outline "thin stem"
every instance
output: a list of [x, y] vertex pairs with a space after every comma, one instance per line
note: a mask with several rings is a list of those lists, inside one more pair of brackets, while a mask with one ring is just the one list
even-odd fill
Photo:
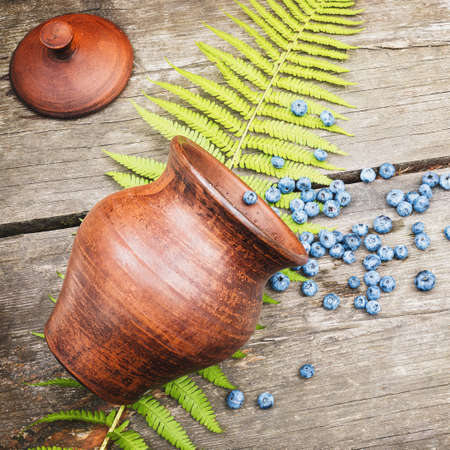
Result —
[[118, 411], [115, 416], [113, 423], [111, 425], [99, 450], [105, 450], [109, 441], [110, 437], [109, 436], [115, 429], [125, 408], [125, 405], [121, 405]]

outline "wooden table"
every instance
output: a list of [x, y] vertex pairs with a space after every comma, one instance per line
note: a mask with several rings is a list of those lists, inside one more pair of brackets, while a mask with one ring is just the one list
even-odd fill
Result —
[[[351, 156], [331, 157], [331, 161], [348, 169], [342, 176], [352, 182], [349, 186], [355, 201], [334, 224], [344, 232], [357, 222], [369, 222], [382, 212], [395, 216], [395, 230], [385, 239], [388, 244], [406, 243], [411, 250], [408, 261], [387, 263], [380, 272], [396, 277], [399, 288], [382, 298], [383, 312], [376, 318], [354, 310], [346, 279], [352, 274], [363, 275], [359, 264], [348, 266], [324, 258], [318, 278], [320, 293], [311, 299], [300, 296], [298, 283], [278, 297], [281, 305], [265, 305], [260, 321], [268, 328], [256, 332], [245, 348], [249, 356], [241, 361], [227, 361], [221, 365], [226, 375], [246, 393], [247, 401], [243, 409], [235, 413], [224, 406], [225, 391], [195, 377], [209, 397], [226, 432], [214, 435], [192, 420], [172, 399], [160, 399], [186, 428], [198, 448], [421, 448], [450, 448], [450, 392], [450, 293], [448, 252], [450, 245], [442, 236], [443, 227], [450, 224], [450, 193], [438, 190], [426, 215], [402, 219], [385, 206], [384, 194], [394, 187], [409, 190], [418, 186], [422, 173], [431, 168], [448, 172], [450, 125], [450, 16], [448, 0], [398, 2], [361, 0], [357, 6], [365, 8], [366, 31], [343, 40], [361, 46], [346, 64], [352, 71], [345, 76], [358, 84], [347, 89], [343, 96], [358, 108], [346, 112], [350, 120], [346, 126], [356, 137], [334, 136], [330, 139], [344, 148]], [[90, 394], [76, 389], [31, 388], [22, 384], [65, 374], [43, 342], [29, 333], [41, 330], [53, 307], [46, 294], [57, 295], [62, 283], [54, 271], [64, 272], [78, 221], [97, 201], [118, 188], [103, 172], [117, 167], [101, 150], [153, 156], [164, 161], [168, 150], [167, 141], [153, 131], [139, 118], [129, 100], [134, 99], [143, 104], [142, 89], [164, 97], [162, 90], [149, 84], [145, 78], [181, 82], [163, 57], [177, 65], [218, 80], [218, 74], [194, 46], [196, 40], [224, 46], [200, 21], [239, 33], [224, 17], [222, 9], [240, 16], [237, 5], [228, 0], [181, 1], [95, 0], [20, 0], [0, 3], [1, 44], [0, 49], [0, 348], [0, 447], [8, 449], [47, 444], [91, 448], [106, 430], [61, 422], [33, 428], [21, 441], [16, 435], [25, 425], [47, 413], [74, 408], [109, 408]], [[135, 50], [135, 69], [127, 88], [113, 104], [97, 114], [73, 121], [58, 121], [39, 117], [20, 104], [11, 90], [8, 77], [9, 56], [25, 33], [45, 19], [68, 12], [87, 12], [101, 15], [120, 25], [129, 36]], [[399, 164], [402, 174], [388, 181], [377, 181], [368, 186], [357, 182], [357, 168], [377, 166], [386, 161]], [[410, 225], [417, 220], [424, 220], [432, 241], [430, 249], [422, 253], [413, 247]], [[438, 278], [437, 287], [430, 293], [418, 293], [413, 286], [413, 275], [425, 268], [433, 270]], [[170, 448], [138, 417], [132, 416], [133, 427], [144, 434], [151, 448]], [[343, 296], [342, 306], [332, 314], [320, 307], [320, 298], [330, 289]], [[265, 412], [255, 406], [256, 395], [263, 391], [273, 392], [277, 407]], [[309, 361], [318, 369], [315, 378], [305, 381], [298, 378], [298, 367]]]

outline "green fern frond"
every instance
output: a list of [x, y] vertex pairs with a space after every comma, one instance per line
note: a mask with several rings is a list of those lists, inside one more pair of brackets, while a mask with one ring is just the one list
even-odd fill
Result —
[[291, 14], [297, 21], [301, 22], [305, 22], [308, 18], [300, 9], [296, 3], [292, 0], [282, 0], [285, 5], [289, 10]]
[[231, 355], [231, 358], [236, 359], [243, 359], [247, 357], [247, 354], [243, 352], [240, 350], [237, 351]]
[[79, 421], [110, 426], [112, 421], [107, 420], [107, 417], [103, 411], [99, 410], [95, 411], [81, 410], [68, 410], [49, 414], [37, 420], [30, 424], [27, 428], [28, 428], [40, 423], [49, 423], [57, 421]]
[[301, 197], [300, 193], [296, 192], [291, 192], [293, 193], [286, 194], [282, 194], [280, 199], [279, 201], [275, 203], [275, 206], [279, 208], [289, 209], [290, 205], [290, 203], [293, 199], [300, 198], [302, 198]]
[[262, 298], [263, 303], [268, 304], [278, 304], [281, 302], [279, 301], [278, 301], [269, 296], [268, 294], [264, 293], [263, 296], [263, 300]]
[[165, 170], [166, 164], [158, 161], [151, 158], [144, 157], [140, 157], [132, 155], [121, 154], [104, 151], [108, 156], [121, 165], [141, 176], [152, 180], [157, 179], [163, 172]]
[[260, 324], [256, 324], [255, 330], [262, 330], [266, 328], [266, 326]]
[[320, 70], [313, 69], [307, 68], [301, 66], [285, 63], [279, 72], [287, 74], [297, 77], [321, 82], [325, 82], [331, 84], [343, 86], [348, 86], [356, 84], [339, 77]]
[[45, 337], [44, 333], [38, 332], [31, 332], [31, 334], [35, 336], [40, 338], [45, 339]]
[[[341, 41], [337, 39], [332, 37], [304, 31], [301, 36], [301, 40], [307, 42], [314, 44], [317, 44], [325, 46], [332, 47], [339, 50], [345, 50], [356, 49], [356, 47]], [[295, 45], [293, 49], [296, 49]]]
[[264, 198], [265, 193], [269, 187], [273, 185], [273, 182], [264, 178], [253, 175], [247, 176], [249, 175], [245, 175], [240, 178], [256, 193], [262, 198]]
[[203, 392], [192, 379], [186, 376], [183, 376], [166, 384], [164, 387], [165, 392], [179, 403], [192, 417], [211, 431], [217, 433], [223, 432], [219, 424], [216, 419], [216, 415], [212, 408], [210, 403]]
[[[281, 4], [274, 0], [267, 0], [268, 5], [269, 5], [274, 13], [289, 27], [295, 32], [295, 31], [303, 28], [303, 24], [309, 20], [308, 16], [302, 15], [297, 17], [290, 11], [285, 9]], [[299, 10], [298, 13], [302, 13]]]
[[129, 425], [129, 421], [127, 420], [122, 423], [114, 430], [107, 435], [114, 441], [116, 445], [125, 450], [146, 450], [149, 448], [140, 434], [133, 430], [124, 430]]
[[57, 299], [56, 299], [52, 296], [49, 294], [48, 293], [48, 298], [55, 304], [57, 303]]
[[289, 280], [293, 282], [303, 282], [309, 280], [307, 279], [309, 278], [305, 277], [297, 272], [290, 269], [284, 269], [280, 271], [287, 276], [288, 276]]
[[364, 11], [364, 9], [360, 9], [356, 10], [356, 9], [343, 8], [329, 7], [325, 6], [325, 7], [320, 8], [319, 13], [321, 13], [329, 15], [337, 15], [354, 16], [360, 14]]
[[125, 172], [110, 171], [105, 173], [107, 175], [113, 178], [115, 182], [117, 182], [121, 187], [125, 188], [129, 188], [133, 187], [140, 186], [151, 183], [151, 180], [137, 176], [133, 174]]
[[56, 273], [59, 278], [64, 280], [65, 279], [65, 275], [58, 271], [56, 271]]
[[39, 382], [31, 383], [25, 383], [26, 385], [33, 386], [50, 386], [71, 387], [82, 387], [82, 386], [79, 382], [74, 379], [70, 378], [55, 378], [48, 380]]
[[359, 33], [365, 29], [363, 28], [355, 28], [337, 25], [329, 24], [317, 23], [313, 23], [309, 22], [305, 27], [307, 29], [314, 32], [319, 33], [319, 32], [324, 33], [336, 35], [351, 35]]
[[199, 369], [198, 374], [215, 385], [227, 389], [236, 389], [236, 387], [231, 383], [218, 365], [214, 365], [200, 370]]
[[323, 70], [338, 73], [344, 73], [349, 72], [349, 69], [329, 62], [329, 61], [322, 59], [314, 58], [309, 56], [301, 55], [291, 52], [287, 56], [287, 60], [295, 64], [306, 67], [312, 67]]
[[321, 22], [330, 24], [334, 24], [346, 26], [358, 26], [365, 22], [362, 20], [352, 20], [331, 15], [319, 14], [315, 14], [311, 19], [317, 22]]
[[349, 56], [346, 52], [341, 51], [323, 47], [319, 45], [311, 44], [299, 42], [294, 45], [294, 50], [302, 52], [313, 56], [317, 56], [329, 58], [341, 61], [347, 60]]
[[183, 427], [178, 423], [166, 408], [150, 395], [148, 395], [143, 397], [133, 404], [131, 407], [145, 418], [148, 425], [154, 429], [158, 434], [177, 448], [184, 450], [195, 450], [194, 444], [192, 443]]

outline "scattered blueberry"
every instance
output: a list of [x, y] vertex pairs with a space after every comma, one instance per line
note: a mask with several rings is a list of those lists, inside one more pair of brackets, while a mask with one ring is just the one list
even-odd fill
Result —
[[271, 163], [273, 167], [279, 169], [283, 167], [285, 163], [285, 160], [281, 157], [277, 156], [273, 156], [271, 159]]
[[440, 177], [439, 182], [440, 186], [445, 190], [450, 190], [450, 174], [442, 174]]
[[403, 260], [407, 258], [409, 253], [407, 248], [405, 245], [401, 244], [399, 245], [398, 245], [394, 248], [394, 252], [395, 258], [399, 260]]
[[310, 258], [306, 264], [302, 266], [302, 270], [304, 274], [308, 277], [313, 277], [317, 275], [319, 271], [319, 263], [314, 259]]
[[324, 161], [327, 159], [328, 153], [325, 151], [321, 149], [316, 149], [314, 152], [314, 157], [319, 161]]
[[450, 226], [448, 226], [444, 228], [444, 236], [448, 239], [446, 240], [450, 240]]
[[353, 251], [349, 250], [346, 250], [344, 253], [342, 258], [345, 263], [348, 264], [352, 264], [356, 261], [356, 257]]
[[405, 199], [405, 195], [403, 191], [397, 189], [393, 189], [387, 194], [386, 199], [387, 204], [392, 207], [396, 207]]
[[424, 232], [425, 228], [425, 226], [423, 222], [417, 222], [413, 224], [411, 229], [413, 234], [418, 234]]
[[310, 179], [306, 177], [301, 177], [303, 178], [298, 179], [296, 183], [296, 187], [298, 191], [302, 191], [310, 190], [311, 188], [311, 183]]
[[335, 194], [335, 199], [339, 204], [340, 206], [344, 207], [349, 205], [351, 201], [352, 198], [350, 193], [347, 191], [340, 191]]
[[292, 214], [291, 216], [293, 221], [298, 224], [304, 224], [307, 220], [308, 217], [305, 211], [303, 210], [295, 210]]
[[259, 395], [257, 399], [258, 406], [262, 409], [267, 409], [271, 408], [274, 404], [274, 399], [273, 395], [267, 392], [264, 392]]
[[340, 207], [338, 203], [334, 200], [329, 200], [325, 202], [323, 209], [323, 214], [328, 217], [330, 218], [334, 218], [338, 216], [340, 212]]
[[303, 378], [308, 379], [315, 375], [315, 367], [310, 364], [304, 364], [299, 370], [300, 376]]
[[326, 250], [319, 242], [315, 242], [311, 244], [311, 246], [310, 255], [315, 258], [320, 258], [326, 254]]
[[379, 256], [374, 254], [370, 254], [370, 255], [365, 256], [363, 260], [363, 265], [367, 272], [368, 271], [374, 270], [380, 266], [381, 262], [381, 260]]
[[269, 278], [269, 284], [272, 289], [276, 291], [280, 292], [284, 291], [289, 287], [290, 283], [288, 276], [287, 276], [281, 272], [277, 272]]
[[345, 191], [345, 185], [343, 181], [341, 180], [335, 180], [333, 181], [332, 181], [329, 187], [331, 191], [335, 194], [338, 192], [343, 191]]
[[293, 192], [295, 188], [296, 184], [294, 180], [292, 178], [288, 177], [284, 177], [279, 180], [278, 184], [278, 188], [281, 192], [283, 194], [287, 194]]
[[336, 259], [340, 259], [343, 257], [345, 250], [344, 246], [340, 243], [338, 243], [333, 246], [333, 247], [330, 248], [329, 253], [330, 256]]
[[360, 295], [354, 298], [354, 305], [356, 309], [365, 309], [367, 301], [366, 297], [364, 295]]
[[381, 238], [377, 235], [373, 234], [368, 234], [364, 239], [364, 244], [367, 250], [371, 252], [377, 251], [378, 249], [382, 244]]
[[425, 233], [424, 232], [416, 235], [414, 240], [416, 247], [420, 250], [426, 250], [429, 246], [431, 241], [430, 240], [429, 236]]
[[360, 282], [359, 278], [355, 276], [350, 276], [348, 280], [348, 286], [352, 289], [356, 289], [360, 286]]
[[252, 205], [256, 203], [257, 199], [258, 198], [256, 193], [254, 191], [248, 190], [243, 195], [243, 199], [244, 203], [248, 205]]
[[279, 189], [277, 187], [273, 186], [271, 186], [265, 193], [265, 199], [270, 203], [275, 203], [279, 201], [281, 197], [281, 193]]
[[425, 196], [420, 195], [420, 196], [415, 199], [413, 203], [413, 208], [416, 212], [421, 213], [425, 212], [429, 207], [430, 203], [429, 199]]
[[310, 232], [306, 231], [305, 231], [301, 233], [299, 239], [302, 243], [307, 243], [312, 244], [314, 240], [314, 234]]
[[306, 102], [300, 99], [296, 100], [291, 103], [291, 112], [295, 115], [301, 117], [305, 115], [307, 113], [308, 107]]
[[313, 202], [307, 202], [305, 205], [305, 206], [304, 210], [308, 217], [315, 217], [320, 214], [320, 209], [318, 203], [311, 201]]
[[377, 254], [380, 258], [381, 261], [384, 262], [391, 261], [394, 257], [394, 250], [389, 246], [383, 245], [378, 249]]
[[375, 231], [376, 232], [380, 234], [385, 234], [391, 231], [392, 229], [392, 221], [389, 217], [384, 215], [379, 215], [381, 216], [376, 217], [373, 223], [373, 227]]
[[432, 188], [438, 185], [440, 180], [440, 179], [439, 175], [434, 172], [433, 172], [429, 171], [431, 172], [426, 172], [422, 177], [422, 183], [429, 185]]
[[354, 251], [358, 249], [360, 247], [361, 243], [361, 238], [355, 233], [350, 233], [345, 235], [344, 236], [343, 243], [345, 248], [349, 250]]
[[420, 185], [418, 190], [419, 194], [428, 198], [429, 199], [431, 199], [433, 195], [431, 187], [427, 184], [424, 184]]
[[404, 217], [411, 215], [413, 209], [412, 204], [406, 201], [401, 201], [396, 208], [396, 210], [399, 216]]
[[366, 305], [366, 311], [371, 315], [377, 315], [381, 310], [381, 306], [378, 301], [373, 300], [372, 301], [368, 301]]
[[378, 272], [374, 270], [369, 270], [371, 271], [366, 272], [364, 276], [364, 280], [365, 284], [369, 287], [378, 285], [379, 282], [381, 278]]
[[384, 179], [388, 179], [392, 178], [395, 174], [395, 167], [390, 163], [385, 163], [381, 165], [379, 169], [379, 175]]
[[369, 286], [366, 292], [366, 296], [369, 301], [376, 300], [377, 300], [380, 298], [381, 292], [380, 288], [377, 286]]
[[328, 310], [336, 310], [340, 303], [340, 298], [336, 294], [332, 293], [325, 295], [323, 301], [323, 307]]
[[304, 295], [308, 297], [312, 297], [313, 296], [317, 293], [318, 289], [317, 283], [312, 280], [307, 280], [302, 283], [301, 290]]
[[300, 198], [295, 198], [290, 201], [289, 205], [291, 212], [292, 212], [298, 209], [303, 211], [305, 204]]
[[335, 234], [336, 240], [337, 243], [341, 243], [343, 240], [343, 235], [344, 237], [343, 233], [337, 230], [335, 230], [334, 229], [333, 234]]
[[319, 241], [324, 248], [329, 249], [336, 244], [336, 238], [333, 232], [323, 229], [319, 232], [318, 238], [319, 236]]
[[328, 200], [330, 200], [333, 198], [333, 194], [329, 188], [323, 188], [319, 190], [316, 196], [316, 199], [321, 202], [324, 203]]
[[301, 193], [301, 198], [305, 203], [308, 202], [314, 201], [316, 196], [316, 192], [312, 189], [308, 189], [310, 190], [303, 190]]
[[245, 398], [243, 392], [239, 390], [233, 390], [227, 395], [226, 400], [227, 404], [229, 408], [234, 409], [238, 409], [242, 407]]
[[380, 288], [383, 292], [388, 293], [392, 292], [395, 289], [396, 285], [395, 279], [391, 276], [388, 275], [381, 278], [379, 285]]
[[365, 183], [369, 183], [373, 182], [376, 178], [376, 173], [374, 169], [370, 168], [365, 168], [361, 170], [360, 177], [361, 181], [362, 181]]
[[428, 270], [423, 270], [416, 275], [415, 280], [415, 285], [418, 290], [423, 291], [429, 291], [435, 287], [436, 282], [436, 278], [434, 274], [430, 271]]
[[320, 115], [320, 118], [323, 124], [328, 127], [334, 125], [335, 121], [335, 119], [333, 115], [330, 111], [326, 110], [323, 110]]
[[416, 191], [411, 191], [407, 193], [405, 197], [405, 200], [410, 203], [413, 204], [416, 198], [418, 198], [420, 194]]
[[352, 226], [352, 232], [356, 234], [360, 237], [363, 237], [368, 234], [368, 226], [365, 224], [356, 224]]

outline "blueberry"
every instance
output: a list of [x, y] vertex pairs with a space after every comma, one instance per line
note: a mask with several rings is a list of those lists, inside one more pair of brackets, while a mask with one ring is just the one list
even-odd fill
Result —
[[392, 178], [395, 174], [395, 167], [390, 163], [385, 163], [381, 165], [379, 169], [379, 175], [384, 179], [388, 179]]
[[281, 193], [279, 189], [277, 187], [273, 186], [271, 186], [265, 193], [265, 199], [270, 203], [275, 203], [279, 201], [281, 197]]
[[427, 270], [423, 270], [416, 275], [415, 280], [415, 285], [418, 290], [423, 291], [428, 291], [432, 290], [435, 286], [436, 282], [436, 278], [435, 276], [431, 271]]
[[356, 261], [356, 257], [352, 250], [346, 250], [343, 255], [343, 261], [347, 264], [352, 264]]
[[303, 273], [308, 277], [313, 277], [317, 275], [319, 271], [319, 263], [314, 259], [310, 258], [306, 264], [302, 266]]
[[305, 207], [304, 210], [308, 217], [315, 217], [320, 214], [320, 209], [318, 203], [317, 203], [313, 201], [305, 203]]
[[369, 183], [373, 182], [376, 178], [376, 173], [374, 169], [370, 168], [365, 168], [361, 170], [360, 177], [361, 181], [362, 181], [365, 183]]
[[267, 392], [264, 392], [259, 395], [257, 399], [258, 406], [262, 409], [267, 409], [271, 408], [274, 404], [274, 399], [273, 395]]
[[418, 234], [424, 232], [425, 228], [425, 226], [423, 222], [417, 222], [413, 224], [411, 229], [413, 234]]
[[315, 375], [315, 367], [310, 364], [304, 364], [299, 370], [300, 376], [303, 378], [308, 379]]
[[328, 200], [334, 199], [333, 198], [333, 194], [329, 188], [323, 188], [319, 190], [316, 196], [316, 199], [321, 202], [324, 203]]
[[291, 103], [291, 112], [295, 115], [301, 117], [305, 115], [307, 113], [308, 107], [306, 102], [300, 99], [296, 100]]
[[343, 181], [341, 180], [335, 180], [333, 181], [332, 181], [329, 187], [332, 193], [336, 194], [336, 193], [341, 191], [345, 191], [345, 185]]
[[257, 199], [258, 198], [256, 193], [254, 191], [248, 190], [243, 195], [243, 199], [244, 203], [248, 205], [252, 205], [256, 203]]
[[311, 183], [310, 179], [306, 177], [301, 177], [303, 178], [298, 179], [296, 183], [296, 187], [298, 191], [302, 191], [310, 190], [311, 188]]
[[378, 272], [374, 270], [369, 270], [371, 271], [366, 272], [364, 276], [364, 280], [365, 284], [369, 287], [378, 285], [379, 282], [381, 278]]
[[326, 249], [318, 242], [314, 242], [311, 246], [310, 255], [315, 258], [319, 258], [325, 255], [326, 253]]
[[368, 271], [374, 270], [376, 269], [380, 266], [381, 262], [381, 260], [379, 256], [374, 254], [371, 254], [364, 257], [363, 261], [363, 265], [367, 272]]
[[326, 110], [323, 110], [320, 115], [320, 118], [323, 124], [328, 127], [334, 125], [335, 121], [335, 119], [333, 115], [330, 111]]
[[438, 185], [440, 180], [439, 175], [434, 172], [429, 171], [431, 172], [426, 172], [422, 177], [422, 183], [429, 185], [432, 188]]
[[385, 234], [391, 231], [392, 229], [392, 221], [389, 217], [384, 215], [379, 215], [381, 216], [376, 217], [373, 223], [373, 227], [375, 231], [376, 232], [380, 234]]
[[444, 189], [446, 190], [450, 190], [450, 174], [442, 174], [440, 177], [439, 182], [440, 186]]
[[325, 295], [323, 299], [323, 307], [328, 310], [336, 310], [340, 303], [340, 298], [336, 294], [332, 293]]
[[316, 149], [314, 152], [314, 157], [319, 161], [324, 161], [326, 160], [328, 155], [327, 152], [321, 149]]
[[368, 301], [366, 305], [366, 311], [371, 315], [377, 315], [381, 310], [381, 306], [378, 301], [373, 300], [372, 301]]
[[272, 289], [279, 292], [285, 291], [289, 286], [290, 285], [290, 281], [288, 277], [284, 274], [281, 272], [277, 272], [269, 278], [269, 284]]
[[283, 194], [287, 194], [293, 192], [295, 188], [296, 184], [294, 180], [292, 178], [288, 177], [283, 177], [285, 178], [280, 179], [278, 183], [278, 188], [281, 192]]
[[379, 285], [379, 286], [383, 292], [388, 293], [392, 292], [395, 289], [396, 285], [395, 279], [391, 276], [388, 275], [381, 278]]
[[342, 244], [338, 243], [332, 247], [330, 248], [329, 253], [330, 256], [336, 259], [340, 259], [343, 257], [345, 250], [344, 246]]
[[314, 234], [310, 232], [306, 231], [302, 232], [299, 238], [299, 239], [302, 243], [306, 243], [304, 242], [311, 244], [314, 240]]
[[330, 249], [332, 246], [336, 244], [336, 238], [333, 232], [327, 230], [321, 229], [318, 236], [319, 240], [323, 247], [327, 248], [325, 249]]
[[412, 205], [416, 198], [418, 198], [420, 194], [416, 191], [411, 191], [406, 194], [405, 200], [410, 203], [411, 203]]
[[308, 243], [307, 242], [303, 242], [302, 244], [305, 250], [306, 254], [309, 254], [310, 253], [311, 245]]
[[301, 193], [301, 198], [305, 203], [308, 202], [314, 201], [316, 196], [316, 192], [312, 189], [308, 189], [310, 190], [303, 190]]
[[383, 245], [378, 249], [377, 254], [380, 258], [381, 261], [384, 262], [391, 261], [394, 257], [394, 250], [389, 246]]
[[334, 200], [329, 200], [324, 203], [323, 211], [324, 215], [330, 218], [334, 218], [338, 216], [340, 212], [340, 207], [338, 203]]
[[376, 300], [378, 300], [381, 294], [381, 291], [379, 287], [377, 286], [369, 286], [366, 292], [366, 296], [369, 301]]
[[303, 201], [299, 198], [295, 198], [291, 200], [289, 204], [289, 207], [291, 211], [292, 212], [298, 209], [299, 210], [303, 210], [305, 205]]
[[431, 199], [433, 195], [431, 187], [427, 184], [424, 184], [420, 185], [418, 190], [419, 194], [428, 198], [429, 199]]
[[394, 248], [394, 252], [395, 258], [399, 260], [403, 260], [407, 258], [409, 253], [407, 248], [405, 245], [401, 244], [399, 245], [398, 245]]
[[242, 407], [245, 398], [243, 392], [239, 390], [233, 390], [227, 395], [226, 400], [226, 402], [229, 408], [234, 409], [238, 409]]
[[396, 208], [396, 210], [399, 216], [404, 217], [411, 215], [413, 209], [412, 204], [406, 201], [403, 201], [399, 203], [399, 204]]
[[335, 230], [334, 229], [333, 234], [335, 234], [336, 240], [337, 243], [341, 243], [343, 240], [343, 235], [344, 237], [343, 233], [337, 230]]
[[413, 204], [413, 208], [416, 212], [421, 213], [425, 212], [429, 207], [430, 203], [429, 199], [425, 196], [420, 195], [419, 197], [414, 200]]
[[431, 241], [429, 237], [426, 233], [422, 232], [424, 233], [420, 233], [415, 236], [414, 240], [416, 247], [420, 250], [426, 250], [429, 246]]
[[444, 236], [448, 239], [446, 240], [450, 240], [450, 226], [446, 226], [448, 227], [445, 227], [443, 233], [444, 231]]
[[368, 234], [364, 239], [364, 244], [367, 250], [371, 252], [377, 251], [378, 249], [381, 245], [382, 244], [381, 239], [378, 235], [372, 234]]
[[312, 297], [313, 296], [317, 293], [318, 289], [317, 283], [312, 280], [308, 280], [303, 282], [301, 286], [301, 290], [304, 295], [308, 297]]
[[360, 237], [363, 237], [368, 234], [368, 226], [364, 224], [356, 224], [352, 226], [352, 232], [356, 234]]
[[303, 210], [295, 210], [292, 214], [292, 219], [295, 223], [300, 224], [300, 225], [305, 223], [306, 222], [308, 217], [305, 211]]
[[354, 298], [354, 307], [357, 309], [365, 309], [367, 301], [367, 299], [364, 295], [360, 295]]
[[335, 200], [337, 201], [340, 206], [344, 207], [349, 205], [352, 199], [351, 194], [347, 191], [340, 191], [335, 194]]
[[302, 266], [294, 266], [289, 268], [291, 269], [290, 270], [298, 272], [301, 270]]
[[361, 238], [355, 233], [350, 233], [345, 235], [343, 240], [344, 246], [347, 250], [355, 251], [356, 250], [360, 247], [361, 243]]
[[386, 201], [388, 205], [392, 207], [396, 207], [405, 199], [405, 195], [403, 191], [396, 189], [392, 189], [386, 196]]
[[360, 282], [359, 278], [355, 276], [350, 276], [348, 280], [348, 286], [352, 289], [356, 289], [360, 286]]
[[271, 163], [273, 167], [279, 169], [283, 167], [285, 163], [285, 160], [281, 157], [277, 156], [273, 156], [271, 159]]

